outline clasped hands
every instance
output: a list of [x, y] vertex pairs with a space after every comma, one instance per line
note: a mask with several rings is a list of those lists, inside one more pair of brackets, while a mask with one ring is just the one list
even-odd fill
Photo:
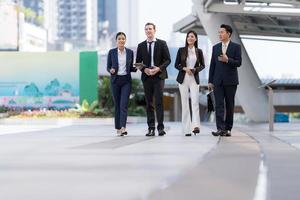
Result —
[[113, 68], [111, 68], [110, 71], [111, 74], [113, 74], [117, 71]]
[[225, 54], [220, 54], [222, 55], [218, 56], [218, 60], [221, 62], [228, 63], [228, 56]]
[[187, 67], [183, 67], [183, 69], [187, 74], [191, 76], [192, 74], [193, 76], [194, 71], [195, 70]]
[[148, 76], [153, 76], [159, 72], [160, 72], [160, 68], [156, 66], [154, 66], [150, 68], [145, 68], [144, 71]]

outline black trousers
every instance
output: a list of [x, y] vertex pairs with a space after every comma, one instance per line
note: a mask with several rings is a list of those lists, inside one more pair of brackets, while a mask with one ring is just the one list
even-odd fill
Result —
[[233, 126], [233, 120], [235, 100], [235, 96], [237, 88], [237, 85], [215, 85], [214, 88], [214, 92], [216, 107], [216, 125], [218, 130], [231, 130]]
[[127, 116], [128, 105], [130, 92], [131, 92], [131, 80], [129, 76], [127, 75], [123, 75], [125, 76], [117, 76], [115, 82], [111, 84], [112, 91], [114, 103], [115, 105], [115, 128], [117, 129], [121, 129], [122, 127], [126, 128]]
[[155, 117], [154, 110], [156, 111], [157, 123], [158, 121], [157, 129], [159, 130], [164, 129], [164, 123], [163, 125], [164, 115], [163, 98], [164, 80], [161, 79], [157, 76], [149, 76], [143, 81], [144, 93], [145, 93], [146, 105], [147, 119], [148, 129], [154, 130], [155, 128]]

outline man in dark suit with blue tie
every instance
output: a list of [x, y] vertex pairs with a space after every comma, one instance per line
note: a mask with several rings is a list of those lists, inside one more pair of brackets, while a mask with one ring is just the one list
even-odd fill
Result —
[[219, 38], [221, 42], [213, 46], [212, 56], [210, 65], [209, 76], [208, 89], [214, 92], [216, 107], [216, 121], [217, 131], [211, 133], [215, 136], [225, 136], [230, 137], [233, 124], [234, 102], [237, 86], [239, 83], [238, 76], [238, 72], [237, 68], [241, 66], [242, 61], [241, 56], [241, 46], [238, 44], [231, 41], [230, 39], [233, 31], [231, 26], [225, 24], [221, 24], [219, 31]]
[[164, 80], [168, 77], [166, 68], [171, 62], [169, 51], [166, 42], [162, 40], [155, 38], [156, 26], [152, 23], [146, 23], [145, 28], [145, 32], [148, 39], [138, 44], [137, 50], [136, 63], [143, 63], [143, 67], [140, 69], [142, 73], [141, 79], [142, 79], [144, 90], [146, 102], [147, 121], [148, 127], [148, 131], [146, 136], [155, 136], [155, 125], [154, 104], [155, 102], [155, 108], [158, 125], [157, 126], [159, 136], [165, 135], [163, 120], [164, 120], [163, 94], [164, 84]]

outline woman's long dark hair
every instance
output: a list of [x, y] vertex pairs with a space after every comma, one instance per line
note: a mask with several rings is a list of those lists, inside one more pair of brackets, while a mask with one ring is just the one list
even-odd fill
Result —
[[195, 36], [196, 40], [194, 44], [195, 49], [199, 48], [198, 47], [198, 37], [196, 32], [192, 30], [191, 29], [188, 33], [187, 31], [185, 43], [185, 48], [182, 55], [181, 54], [181, 59], [182, 61], [186, 61], [186, 59], [188, 55], [187, 56], [188, 52], [188, 44], [187, 39], [189, 34], [191, 33]]

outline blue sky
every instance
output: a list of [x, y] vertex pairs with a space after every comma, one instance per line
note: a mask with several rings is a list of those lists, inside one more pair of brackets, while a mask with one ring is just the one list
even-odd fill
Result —
[[139, 0], [139, 26], [141, 31], [139, 33], [139, 40], [145, 39], [145, 34], [143, 29], [145, 22], [154, 22], [157, 26], [157, 30], [156, 34], [158, 38], [161, 38], [165, 40], [169, 40], [170, 34], [173, 29], [173, 24], [191, 13], [193, 2], [192, 4], [192, 0]]
[[[256, 40], [250, 39], [252, 40], [246, 39], [248, 40], [242, 40], [250, 57], [259, 75], [265, 78], [300, 78], [300, 67], [298, 66], [300, 62], [300, 58], [299, 54], [300, 44], [299, 42], [293, 42], [271, 41]], [[291, 38], [283, 38], [286, 40], [291, 40]]]

